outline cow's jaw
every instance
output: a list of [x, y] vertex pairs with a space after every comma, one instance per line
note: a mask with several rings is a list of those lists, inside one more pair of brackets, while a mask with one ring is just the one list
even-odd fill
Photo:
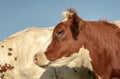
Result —
[[78, 53], [76, 53], [72, 54], [70, 57], [63, 57], [59, 59], [58, 59], [55, 61], [49, 61], [44, 53], [40, 53], [36, 55], [37, 60], [35, 60], [36, 62], [35, 63], [40, 66], [43, 67], [51, 66], [56, 67], [63, 66], [67, 66], [71, 68], [78, 67], [82, 67], [82, 66], [87, 68], [91, 70], [92, 72], [93, 70], [91, 62], [93, 60], [91, 59], [89, 54], [89, 50], [88, 50], [83, 47], [81, 48], [80, 49]]

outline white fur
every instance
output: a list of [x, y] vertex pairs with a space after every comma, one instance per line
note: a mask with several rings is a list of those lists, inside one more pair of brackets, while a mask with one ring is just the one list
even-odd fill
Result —
[[92, 72], [93, 70], [91, 62], [92, 60], [89, 54], [89, 51], [83, 47], [81, 48], [80, 49], [77, 55], [76, 54], [76, 58], [67, 64], [67, 66], [72, 67], [81, 67], [82, 66], [87, 68], [91, 70]]
[[[0, 76], [4, 75], [4, 78], [9, 79], [39, 79], [42, 74], [45, 70], [44, 69], [39, 67], [35, 64], [34, 65], [33, 59], [34, 55], [39, 51], [40, 52], [45, 52], [43, 51], [42, 50], [47, 40], [48, 39], [50, 38], [52, 34], [53, 28], [30, 28], [19, 32], [12, 35], [6, 39], [4, 41], [0, 42], [0, 65], [2, 66], [6, 63], [11, 65], [14, 66], [14, 69], [8, 70], [5, 72], [0, 73]], [[13, 54], [10, 56], [8, 56], [8, 52], [10, 52]], [[12, 48], [12, 51], [9, 51], [8, 48]], [[16, 60], [15, 61], [15, 56], [18, 59]], [[0, 69], [1, 71], [1, 66]], [[5, 47], [2, 47], [3, 46]]]
[[62, 15], [62, 22], [63, 22], [67, 21], [69, 17], [73, 15], [73, 13], [72, 13], [67, 10], [63, 12]]
[[120, 20], [118, 20], [113, 22], [111, 22], [119, 27], [120, 27]]

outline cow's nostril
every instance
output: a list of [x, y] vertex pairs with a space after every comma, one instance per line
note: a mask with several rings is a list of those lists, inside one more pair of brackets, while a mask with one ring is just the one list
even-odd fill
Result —
[[35, 55], [33, 59], [36, 60], [37, 60], [37, 56]]
[[38, 61], [37, 56], [38, 55], [35, 55], [33, 59], [34, 63], [37, 64], [37, 59]]

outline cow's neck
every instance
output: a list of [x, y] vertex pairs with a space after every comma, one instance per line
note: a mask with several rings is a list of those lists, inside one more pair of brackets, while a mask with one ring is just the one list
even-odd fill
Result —
[[[99, 48], [99, 44], [94, 34], [96, 33], [92, 32], [92, 31], [94, 31], [94, 28], [92, 28], [91, 26], [89, 27], [90, 23], [85, 25], [85, 27], [82, 29], [82, 31], [80, 32], [80, 34], [79, 34], [79, 44], [80, 44], [80, 47], [84, 46], [84, 48], [86, 48], [87, 50], [89, 50], [89, 53], [92, 60], [92, 62], [93, 60], [99, 60], [96, 53], [96, 51]], [[93, 61], [97, 63], [96, 61]], [[91, 30], [93, 30], [91, 31]], [[93, 64], [94, 64], [94, 63]]]

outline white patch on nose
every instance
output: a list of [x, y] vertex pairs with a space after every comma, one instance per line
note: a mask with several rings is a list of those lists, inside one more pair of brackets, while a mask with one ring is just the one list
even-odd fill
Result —
[[40, 53], [36, 54], [34, 62], [36, 64], [39, 66], [43, 66], [49, 64], [50, 61], [47, 59], [44, 53]]
[[67, 21], [69, 17], [73, 15], [73, 13], [72, 13], [67, 10], [63, 12], [62, 15], [62, 20], [60, 21], [64, 22]]

